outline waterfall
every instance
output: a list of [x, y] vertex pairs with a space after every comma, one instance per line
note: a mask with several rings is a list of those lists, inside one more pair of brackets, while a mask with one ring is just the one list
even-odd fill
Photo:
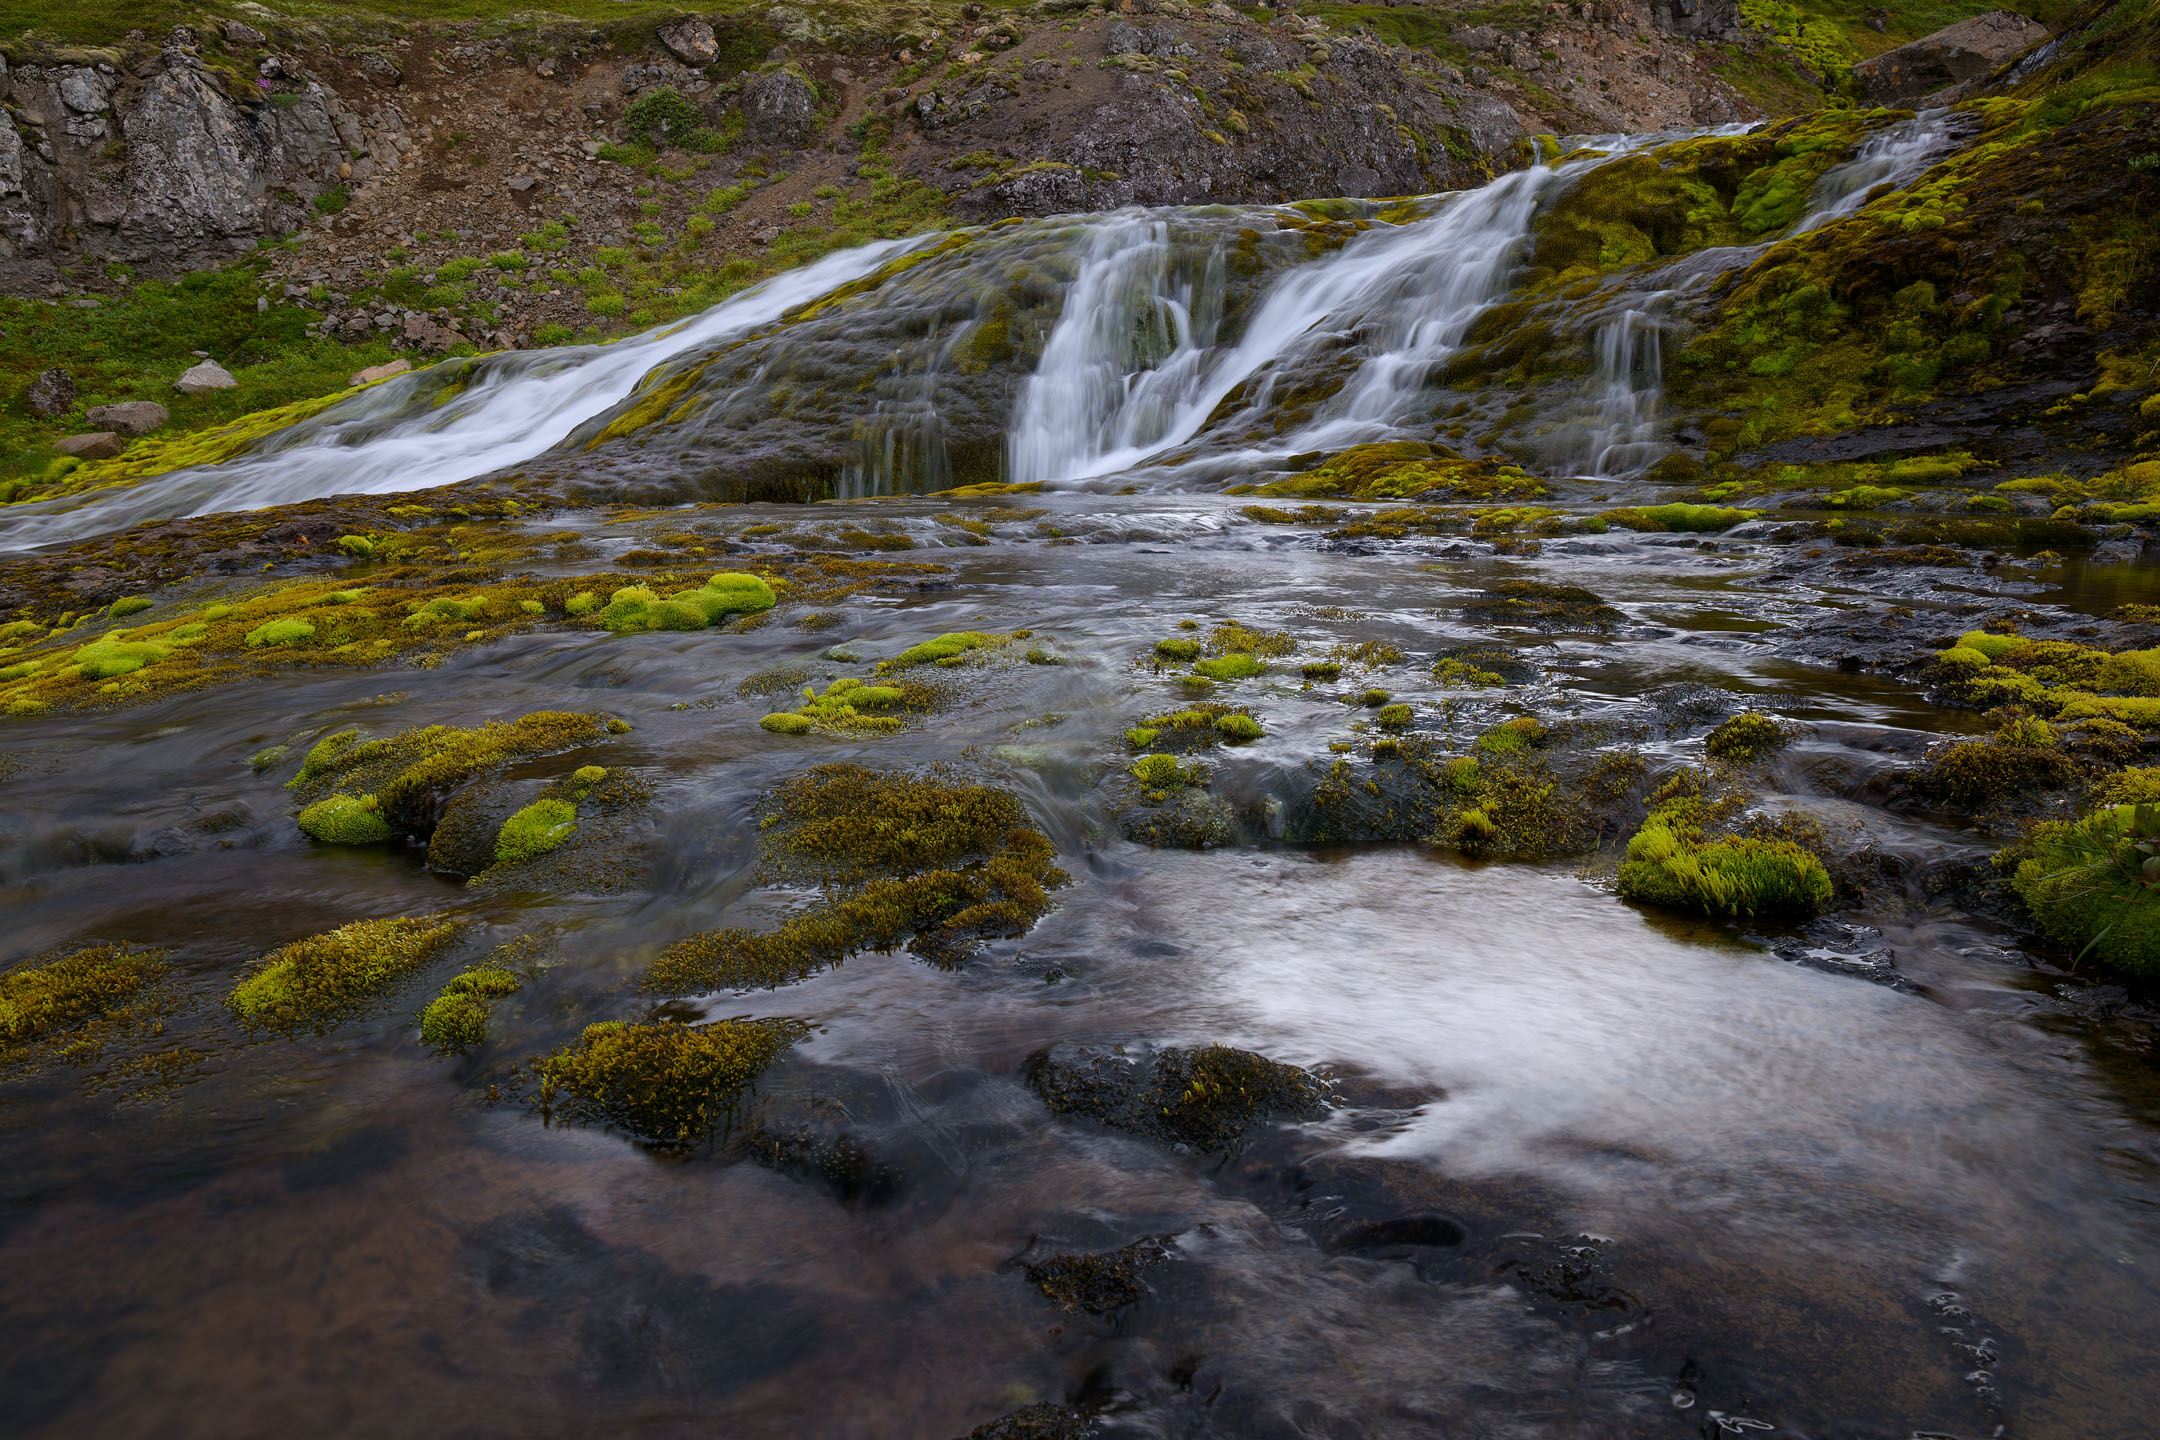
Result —
[[749, 289], [692, 318], [605, 344], [506, 352], [438, 365], [379, 383], [265, 440], [250, 453], [222, 464], [172, 472], [127, 490], [97, 491], [0, 509], [0, 549], [22, 549], [117, 529], [139, 521], [281, 505], [337, 494], [401, 492], [452, 483], [533, 459], [585, 422], [629, 397], [642, 377], [676, 355], [769, 325], [787, 311], [875, 270], [884, 260], [922, 241], [881, 242], [838, 253]]

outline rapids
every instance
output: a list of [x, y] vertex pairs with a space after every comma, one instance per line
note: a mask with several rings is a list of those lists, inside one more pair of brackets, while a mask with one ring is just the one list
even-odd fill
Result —
[[[168, 947], [177, 995], [137, 1061], [0, 1074], [0, 1434], [29, 1437], [802, 1436], [948, 1440], [1033, 1403], [1072, 1405], [1109, 1437], [1814, 1440], [2130, 1437], [2159, 1409], [2160, 1014], [2139, 990], [2052, 962], [1968, 894], [1996, 841], [1954, 816], [1887, 798], [1931, 743], [1981, 724], [1842, 658], [1877, 634], [1953, 635], [2001, 613], [2079, 623], [2160, 597], [2151, 568], [2086, 561], [1867, 571], [1778, 544], [1768, 522], [1709, 536], [1572, 529], [1529, 543], [1261, 519], [1218, 485], [1287, 455], [1418, 433], [1424, 378], [1508, 291], [1538, 206], [1573, 177], [1655, 137], [1609, 137], [1465, 195], [1347, 206], [1372, 226], [1320, 253], [1232, 208], [1065, 217], [1005, 227], [984, 256], [922, 259], [872, 320], [785, 316], [911, 253], [907, 243], [831, 257], [682, 325], [606, 346], [463, 361], [375, 386], [231, 464], [3, 513], [0, 540], [27, 549], [158, 518], [424, 487], [586, 453], [584, 443], [690, 368], [738, 366], [694, 445], [729, 444], [731, 404], [812, 370], [811, 326], [914, 357], [849, 400], [844, 496], [824, 504], [580, 508], [500, 519], [492, 537], [549, 584], [653, 555], [682, 574], [800, 560], [891, 570], [833, 597], [699, 630], [628, 634], [542, 623], [395, 666], [288, 665], [124, 708], [9, 717], [0, 738], [2, 962], [99, 939]], [[1871, 879], [1852, 906], [1802, 929], [1706, 922], [1620, 902], [1606, 851], [1551, 862], [1479, 863], [1415, 843], [1320, 843], [1314, 795], [1346, 771], [1382, 795], [1368, 688], [1416, 708], [1418, 735], [1459, 754], [1523, 713], [1668, 773], [1741, 708], [1782, 714], [1799, 737], [1749, 774], [1751, 807], [1812, 816]], [[805, 882], [759, 870], [757, 797], [815, 763], [958, 768], [1015, 793], [1072, 878], [1041, 923], [951, 966], [867, 951], [793, 985], [653, 1001], [636, 980], [668, 941], [714, 925], [773, 925], [810, 902]], [[426, 869], [420, 848], [310, 844], [284, 783], [323, 736], [602, 709], [630, 725], [594, 752], [653, 794], [582, 885], [491, 889]], [[683, 1155], [531, 1115], [510, 1096], [520, 1067], [601, 1019], [800, 1019], [809, 1030], [721, 1144]], [[261, 955], [349, 920], [456, 908], [483, 946], [539, 936], [529, 982], [465, 1056], [421, 1050], [413, 1017], [454, 966], [321, 1033], [240, 1034], [222, 997]], [[1328, 1113], [1208, 1155], [1051, 1113], [1025, 1080], [1035, 1055], [1235, 1044], [1333, 1077]], [[1609, 286], [1584, 317], [1599, 363], [1549, 416], [1557, 506], [1611, 504], [1664, 448], [1660, 359], [1707, 285], [1757, 252], [1734, 246]], [[1132, 728], [1202, 692], [1250, 707], [1265, 735], [1210, 752], [1209, 793], [1249, 827], [1203, 849], [1150, 848], [1120, 830]], [[924, 357], [962, 360], [987, 266], [1036, 299], [1040, 362], [993, 392], [1005, 474], [1041, 494], [936, 498], [965, 418]], [[934, 670], [942, 709], [895, 733], [775, 734], [759, 717], [937, 635], [975, 631], [1018, 637], [982, 663]], [[1800, 225], [1826, 225], [1951, 144], [1938, 116], [1920, 116], [1825, 178]], [[1101, 1314], [1053, 1305], [1026, 1267], [1153, 1240], [1163, 1248], [1137, 1299]], [[1191, 687], [1156, 662], [1158, 642], [1235, 620], [1295, 652], [1251, 678]], [[1534, 628], [1474, 604], [1520, 579], [1589, 587], [1616, 612], [1602, 628]], [[1325, 354], [1344, 381], [1284, 435], [1256, 423]], [[1508, 650], [1527, 678], [1451, 687], [1437, 657]], [[850, 1144], [791, 1166], [751, 1126]], [[344, 608], [428, 557], [354, 564]], [[456, 584], [483, 585], [490, 555], [453, 551]], [[260, 581], [208, 576], [205, 599]]]

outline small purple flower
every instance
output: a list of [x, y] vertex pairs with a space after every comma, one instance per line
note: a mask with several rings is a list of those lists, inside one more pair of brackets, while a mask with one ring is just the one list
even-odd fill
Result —
[[272, 88], [271, 83], [268, 79], [263, 79], [259, 78], [256, 83], [263, 91], [268, 91]]

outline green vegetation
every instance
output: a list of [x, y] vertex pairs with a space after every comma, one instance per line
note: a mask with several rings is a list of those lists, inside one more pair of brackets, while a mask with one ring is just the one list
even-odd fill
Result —
[[530, 1070], [539, 1083], [533, 1106], [547, 1118], [604, 1125], [643, 1142], [662, 1148], [687, 1149], [707, 1141], [730, 1116], [759, 1076], [809, 1033], [807, 1026], [793, 1020], [729, 1020], [708, 1024], [602, 1022], [586, 1027], [576, 1042], [551, 1056], [532, 1060]]
[[555, 850], [575, 833], [578, 807], [570, 800], [550, 797], [537, 800], [517, 811], [505, 821], [497, 837], [495, 851], [499, 863], [513, 863], [537, 857]]
[[1363, 500], [1405, 499], [1483, 501], [1535, 499], [1546, 495], [1545, 485], [1516, 465], [1489, 459], [1466, 459], [1446, 446], [1419, 442], [1385, 442], [1352, 447], [1331, 457], [1307, 473], [1259, 487], [1251, 493], [1278, 498], [1342, 497]]
[[1715, 533], [1759, 517], [1759, 511], [1700, 504], [1670, 503], [1651, 507], [1624, 507], [1603, 512], [1601, 517], [1610, 523], [1640, 532]]
[[904, 650], [900, 655], [879, 663], [877, 669], [880, 674], [927, 663], [951, 666], [959, 665], [974, 652], [1003, 643], [1009, 637], [981, 632], [950, 632]]
[[928, 710], [935, 704], [935, 692], [922, 684], [880, 685], [845, 677], [831, 682], [823, 694], [810, 687], [803, 687], [803, 704], [794, 710], [769, 713], [758, 722], [765, 730], [783, 734], [799, 734], [817, 731], [832, 733], [891, 733], [905, 728], [905, 719], [889, 712], [898, 709]]
[[367, 1007], [380, 993], [436, 959], [463, 935], [467, 922], [441, 915], [357, 921], [271, 952], [228, 995], [228, 1006], [244, 1024], [291, 1031], [309, 1026], [320, 1032]]
[[1029, 1060], [1025, 1078], [1056, 1114], [1082, 1116], [1116, 1129], [1209, 1153], [1235, 1150], [1258, 1126], [1279, 1119], [1312, 1120], [1325, 1114], [1328, 1090], [1320, 1076], [1249, 1051], [1214, 1044], [1200, 1049], [1167, 1048], [1140, 1065], [1119, 1056], [1102, 1056], [1063, 1065], [1044, 1053]]
[[161, 952], [117, 944], [98, 944], [53, 957], [38, 957], [0, 974], [0, 1053], [54, 1036], [84, 1022], [116, 1013], [169, 973]]
[[770, 930], [723, 929], [692, 936], [669, 946], [643, 977], [646, 991], [665, 994], [786, 984], [842, 962], [861, 950], [893, 951], [904, 945], [932, 963], [959, 964], [979, 939], [1023, 934], [1049, 907], [1048, 890], [1066, 882], [1046, 837], [1030, 826], [1017, 798], [1002, 789], [960, 782], [940, 772], [917, 775], [885, 773], [850, 764], [814, 768], [777, 788], [765, 805], [761, 833], [767, 871], [777, 878], [808, 875], [821, 883], [825, 898]]
[[470, 969], [453, 978], [420, 1014], [420, 1037], [424, 1045], [441, 1052], [462, 1052], [479, 1046], [486, 1038], [491, 1001], [515, 993], [523, 987], [523, 978], [500, 967], [487, 966]]
[[618, 588], [596, 618], [602, 627], [616, 634], [626, 634], [665, 630], [683, 631], [703, 629], [733, 615], [768, 610], [777, 602], [774, 593], [765, 580], [751, 574], [723, 572], [712, 575], [704, 585], [679, 590], [664, 598], [645, 586]]
[[1820, 858], [1790, 840], [1724, 835], [1710, 838], [1710, 827], [1729, 817], [1736, 805], [1711, 799], [1699, 773], [1684, 771], [1659, 789], [1643, 826], [1629, 842], [1619, 873], [1619, 892], [1625, 899], [1717, 917], [1808, 919], [1829, 906], [1834, 887]]
[[2012, 885], [2049, 936], [2082, 959], [2088, 955], [2114, 968], [2142, 975], [2160, 971], [2160, 906], [2153, 903], [2160, 880], [2160, 812], [2150, 802], [2111, 804], [2074, 822], [2051, 822], [2037, 827], [2024, 845], [2030, 856], [2017, 865]]
[[1745, 763], [1790, 744], [1793, 735], [1790, 727], [1771, 716], [1751, 711], [1734, 715], [1713, 729], [1705, 739], [1706, 752], [1715, 759]]
[[1504, 624], [1524, 625], [1543, 630], [1609, 631], [1624, 622], [1626, 616], [1586, 588], [1519, 579], [1500, 582], [1466, 604], [1463, 611], [1471, 619]]

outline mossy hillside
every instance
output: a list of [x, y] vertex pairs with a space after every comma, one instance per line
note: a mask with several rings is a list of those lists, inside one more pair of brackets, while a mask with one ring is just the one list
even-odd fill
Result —
[[604, 1125], [632, 1138], [663, 1149], [691, 1149], [707, 1141], [735, 1115], [760, 1075], [810, 1033], [799, 1021], [737, 1019], [708, 1024], [602, 1022], [587, 1027], [575, 1042], [550, 1056], [534, 1059], [528, 1067], [538, 1087], [530, 1099], [533, 1108], [551, 1120]]
[[311, 1028], [319, 1032], [370, 1007], [381, 995], [441, 956], [465, 934], [467, 921], [445, 915], [360, 920], [270, 952], [227, 996], [228, 1007], [244, 1025], [290, 1031]]
[[1808, 919], [1830, 906], [1835, 888], [1820, 858], [1794, 841], [1714, 833], [1737, 809], [1732, 797], [1715, 797], [1707, 781], [1693, 772], [1683, 772], [1660, 788], [1642, 828], [1630, 840], [1618, 874], [1619, 895], [1633, 901], [1710, 916], [1750, 919]]
[[76, 1027], [123, 1010], [170, 972], [161, 952], [118, 944], [98, 944], [55, 955], [35, 957], [0, 974], [0, 1055], [66, 1033]]
[[586, 746], [629, 728], [624, 722], [593, 714], [549, 711], [471, 728], [442, 725], [420, 727], [365, 741], [356, 728], [333, 732], [314, 744], [289, 786], [307, 805], [298, 813], [300, 829], [324, 843], [373, 843], [396, 836], [431, 834], [452, 793], [475, 778], [512, 763]]
[[691, 936], [668, 947], [642, 979], [646, 991], [665, 994], [789, 984], [865, 950], [892, 951], [905, 945], [922, 958], [947, 965], [961, 962], [979, 939], [1022, 935], [1049, 907], [1048, 891], [1067, 882], [1047, 838], [1031, 826], [1018, 800], [1008, 792], [938, 772], [910, 776], [843, 764], [817, 767], [775, 789], [761, 813], [764, 872], [773, 879], [813, 880], [823, 889], [821, 902], [768, 930], [723, 929]]
[[[2062, 99], [1981, 101], [1973, 111], [1986, 127], [1978, 141], [1907, 186], [1816, 232], [1776, 243], [1724, 290], [1709, 324], [1669, 366], [1672, 400], [1684, 410], [1732, 418], [1705, 425], [1715, 454], [1728, 455], [1788, 436], [1845, 430], [1936, 396], [2085, 371], [2109, 352], [2141, 353], [2155, 342], [2151, 319], [2160, 289], [2160, 174], [2130, 164], [2147, 152], [2160, 109], [2160, 85], [2149, 96], [2132, 83], [2067, 106]], [[2015, 348], [2021, 318], [2059, 302], [2091, 336], [2073, 360], [2052, 344], [2024, 353]], [[2074, 398], [2061, 413], [2062, 424], [2078, 428], [2081, 406]]]
[[1816, 182], [1871, 135], [1909, 113], [1896, 111], [1823, 110], [1740, 136], [1699, 137], [1610, 161], [1587, 172], [1542, 209], [1534, 224], [1534, 242], [1524, 288], [1531, 294], [1568, 287], [1616, 270], [1713, 246], [1749, 243], [1771, 235], [1803, 217]]

